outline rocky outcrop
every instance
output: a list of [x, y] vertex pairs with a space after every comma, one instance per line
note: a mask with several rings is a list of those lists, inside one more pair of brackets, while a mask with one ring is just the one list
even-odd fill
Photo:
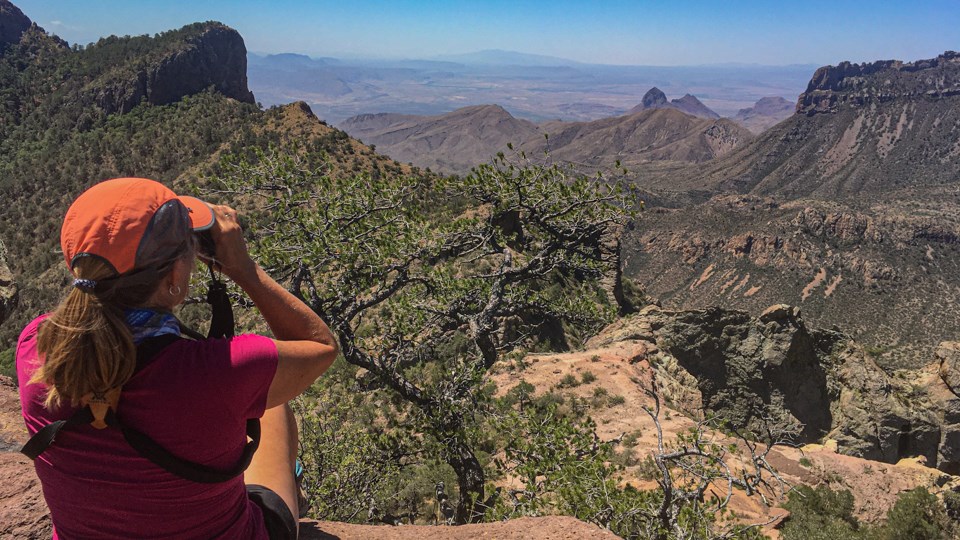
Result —
[[192, 32], [160, 59], [130, 72], [122, 70], [112, 79], [100, 82], [94, 98], [96, 102], [106, 113], [127, 112], [143, 101], [158, 105], [173, 103], [189, 95], [212, 89], [228, 97], [247, 103], [254, 103], [254, 97], [247, 85], [246, 62], [246, 49], [242, 38], [237, 31], [218, 23], [205, 23]]
[[775, 304], [755, 318], [744, 312], [714, 308], [686, 311], [668, 311], [652, 305], [613, 324], [588, 343], [588, 348], [601, 347], [627, 340], [650, 342], [648, 349], [659, 351], [659, 356], [649, 360], [666, 401], [697, 417], [711, 412], [727, 420], [733, 428], [761, 429], [766, 423], [798, 428], [798, 442], [815, 442], [827, 437], [837, 442], [840, 453], [894, 464], [905, 457], [922, 456], [931, 467], [960, 449], [955, 441], [943, 439], [937, 414], [931, 410], [931, 401], [909, 381], [893, 378], [880, 369], [863, 349], [839, 331], [808, 329], [797, 307]]
[[24, 15], [21, 10], [7, 0], [0, 0], [0, 49], [10, 44], [15, 44], [19, 42], [22, 35], [32, 24], [29, 18]]
[[715, 119], [721, 118], [717, 113], [710, 109], [694, 96], [690, 94], [686, 94], [680, 98], [668, 101], [667, 97], [658, 87], [653, 87], [642, 98], [641, 103], [636, 106], [627, 113], [629, 115], [652, 109], [675, 109], [687, 114], [700, 118]]
[[799, 98], [796, 111], [807, 115], [835, 112], [842, 106], [862, 107], [875, 102], [886, 102], [905, 97], [920, 97], [935, 98], [960, 94], [960, 53], [948, 51], [936, 58], [905, 63], [901, 61], [891, 60], [860, 64], [843, 62], [836, 66], [825, 66], [817, 70], [808, 85], [807, 89]]
[[653, 108], [657, 108], [666, 105], [668, 102], [666, 95], [657, 87], [653, 87], [642, 97], [641, 104], [642, 110]]
[[960, 342], [942, 342], [936, 352], [936, 356], [938, 372], [942, 380], [952, 393], [960, 397]]
[[951, 474], [960, 475], [960, 342], [945, 342], [940, 344], [935, 354], [934, 371], [937, 377], [931, 377], [925, 385], [935, 404], [934, 410], [939, 413], [942, 432], [938, 458], [938, 467]]
[[1, 240], [0, 242], [0, 325], [7, 319], [17, 303], [18, 297], [18, 289], [16, 283], [14, 282], [12, 273], [6, 263], [6, 250]]

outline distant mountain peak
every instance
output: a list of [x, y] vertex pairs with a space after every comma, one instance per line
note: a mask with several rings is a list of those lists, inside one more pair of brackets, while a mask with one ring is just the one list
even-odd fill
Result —
[[652, 87], [642, 98], [641, 104], [644, 109], [657, 108], [667, 104], [668, 102], [666, 95], [657, 87]]
[[681, 98], [669, 101], [666, 95], [658, 87], [652, 87], [643, 97], [640, 104], [628, 111], [628, 114], [634, 114], [643, 111], [653, 109], [675, 109], [687, 114], [701, 118], [718, 119], [720, 116], [701, 102], [698, 98], [688, 93]]
[[683, 112], [696, 116], [706, 118], [716, 119], [721, 117], [717, 113], [710, 109], [694, 96], [688, 93], [683, 96], [682, 98], [671, 100], [671, 104]]
[[795, 104], [779, 96], [760, 98], [752, 107], [740, 109], [732, 119], [755, 133], [760, 133], [793, 115], [795, 111]]

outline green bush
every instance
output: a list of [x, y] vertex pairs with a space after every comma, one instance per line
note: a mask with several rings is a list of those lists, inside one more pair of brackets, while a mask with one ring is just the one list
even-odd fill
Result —
[[15, 359], [15, 350], [12, 348], [0, 351], [0, 375], [11, 377], [15, 384], [17, 381]]
[[824, 484], [815, 488], [801, 486], [791, 492], [788, 501], [784, 506], [792, 513], [781, 532], [782, 540], [825, 540], [840, 539], [863, 540], [945, 540], [957, 537], [958, 530], [955, 523], [951, 523], [943, 504], [925, 488], [921, 487], [900, 494], [895, 504], [888, 512], [886, 522], [875, 526], [861, 524], [853, 515], [854, 499], [849, 490], [834, 491]]
[[815, 540], [858, 539], [863, 538], [858, 520], [853, 516], [854, 498], [849, 490], [835, 491], [828, 486], [822, 485], [815, 488], [802, 485], [789, 493], [787, 504], [782, 505], [792, 514], [783, 528], [781, 538], [785, 540]]
[[893, 508], [888, 511], [885, 538], [892, 540], [936, 540], [944, 538], [946, 515], [945, 509], [935, 496], [922, 487], [912, 490], [901, 494]]

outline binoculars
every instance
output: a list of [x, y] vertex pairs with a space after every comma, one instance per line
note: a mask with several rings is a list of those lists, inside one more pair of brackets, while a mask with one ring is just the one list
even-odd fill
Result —
[[196, 233], [198, 241], [198, 249], [200, 254], [209, 259], [214, 259], [216, 252], [216, 246], [210, 230], [206, 230]]

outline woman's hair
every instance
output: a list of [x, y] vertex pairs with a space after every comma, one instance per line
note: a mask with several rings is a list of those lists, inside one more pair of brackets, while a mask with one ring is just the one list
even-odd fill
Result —
[[[136, 350], [131, 331], [125, 321], [124, 308], [145, 306], [178, 260], [195, 256], [195, 242], [192, 236], [187, 242], [155, 266], [154, 279], [138, 279], [128, 286], [119, 281], [107, 294], [73, 288], [51, 316], [41, 324], [37, 343], [39, 355], [43, 360], [31, 379], [31, 383], [43, 383], [48, 387], [45, 405], [49, 410], [56, 407], [66, 400], [72, 406], [77, 406], [82, 397], [91, 392], [102, 392], [122, 386], [132, 377], [136, 364]], [[115, 277], [115, 273], [109, 264], [97, 257], [82, 257], [77, 260], [73, 268], [75, 276], [79, 279], [99, 281]]]

